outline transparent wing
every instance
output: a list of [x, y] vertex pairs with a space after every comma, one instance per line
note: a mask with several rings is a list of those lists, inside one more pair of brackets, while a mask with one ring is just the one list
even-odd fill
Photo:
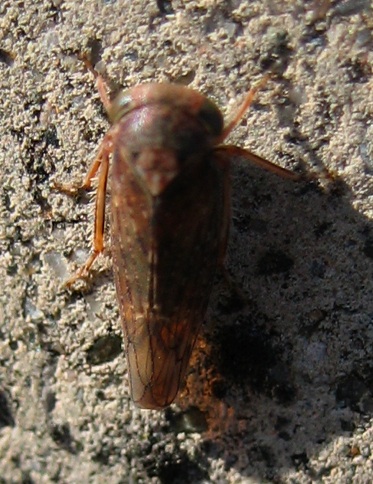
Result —
[[178, 176], [157, 199], [153, 199], [141, 186], [124, 163], [121, 169], [121, 178], [116, 180], [115, 167], [112, 182], [112, 237], [117, 239], [112, 245], [116, 283], [126, 343], [132, 394], [134, 402], [143, 408], [161, 408], [170, 404], [175, 398], [186, 370], [192, 349], [206, 310], [216, 268], [222, 236], [224, 205], [222, 174], [214, 160], [202, 160], [202, 163], [195, 164]]

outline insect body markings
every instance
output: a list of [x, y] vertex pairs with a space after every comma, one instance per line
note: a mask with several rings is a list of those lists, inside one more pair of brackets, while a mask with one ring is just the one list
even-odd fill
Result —
[[98, 87], [112, 124], [100, 147], [99, 152], [81, 188], [89, 188], [93, 177], [99, 172], [97, 192], [93, 252], [85, 264], [69, 283], [87, 275], [91, 266], [104, 247], [103, 239], [105, 210], [105, 199], [109, 165], [111, 160], [111, 242], [116, 289], [124, 333], [132, 398], [137, 406], [150, 409], [160, 409], [173, 402], [182, 384], [193, 347], [206, 311], [216, 269], [223, 260], [227, 241], [230, 211], [230, 190], [229, 167], [231, 157], [239, 155], [263, 167], [295, 179], [299, 176], [281, 168], [242, 148], [221, 144], [246, 112], [256, 91], [266, 80], [249, 92], [233, 120], [225, 126], [221, 111], [203, 95], [186, 87], [174, 84], [143, 84], [119, 94], [112, 103], [108, 99], [103, 81], [98, 77]]

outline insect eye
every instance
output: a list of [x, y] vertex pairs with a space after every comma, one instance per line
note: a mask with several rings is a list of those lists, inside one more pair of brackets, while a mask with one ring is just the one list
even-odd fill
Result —
[[210, 131], [214, 135], [220, 135], [223, 129], [224, 123], [223, 117], [220, 111], [216, 105], [210, 100], [206, 99], [201, 108], [198, 114], [200, 118]]
[[133, 108], [133, 98], [129, 90], [125, 91], [121, 91], [115, 98], [110, 105], [108, 112], [108, 115], [111, 122], [113, 124], [118, 121], [127, 113]]

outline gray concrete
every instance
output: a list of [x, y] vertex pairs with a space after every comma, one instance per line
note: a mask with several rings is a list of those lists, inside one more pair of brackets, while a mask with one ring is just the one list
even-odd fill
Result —
[[[0, 213], [0, 482], [70, 483], [183, 482], [369, 483], [372, 479], [372, 358], [373, 324], [372, 281], [373, 270], [372, 53], [372, 13], [369, 2], [331, 2], [234, 1], [199, 0], [162, 2], [164, 14], [153, 1], [32, 1], [18, 2], [3, 0], [0, 7]], [[186, 390], [167, 412], [138, 411], [129, 399], [125, 356], [120, 348], [121, 332], [111, 269], [110, 251], [95, 264], [92, 282], [69, 293], [62, 284], [89, 252], [92, 226], [91, 204], [89, 198], [71, 199], [51, 189], [53, 180], [68, 182], [82, 179], [108, 126], [92, 79], [75, 54], [89, 51], [115, 88], [151, 81], [183, 82], [213, 98], [228, 117], [251, 84], [261, 78], [265, 67], [274, 62], [284, 75], [268, 83], [230, 140], [290, 169], [319, 173], [325, 166], [335, 177], [335, 182], [293, 183], [247, 165], [246, 161], [234, 160], [232, 226], [226, 266], [244, 295], [239, 301], [218, 276], [205, 324], [192, 359]]]

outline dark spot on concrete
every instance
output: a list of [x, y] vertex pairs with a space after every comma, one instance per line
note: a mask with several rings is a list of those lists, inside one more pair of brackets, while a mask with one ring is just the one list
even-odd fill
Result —
[[80, 445], [77, 444], [70, 433], [70, 426], [67, 423], [63, 424], [49, 424], [49, 433], [53, 441], [62, 448], [72, 454], [77, 454], [80, 449]]
[[144, 465], [149, 478], [157, 478], [161, 484], [192, 484], [200, 482], [209, 482], [209, 476], [206, 469], [208, 465], [203, 456], [195, 456], [194, 461], [192, 461], [185, 451], [181, 449], [176, 449], [172, 454], [162, 448], [157, 450], [153, 447], [152, 451], [149, 455]]
[[16, 56], [12, 53], [0, 48], [0, 63], [2, 63], [8, 66], [8, 67], [12, 67]]
[[92, 365], [97, 365], [112, 361], [121, 353], [122, 349], [122, 340], [119, 336], [115, 335], [106, 335], [96, 340], [93, 344], [87, 351], [87, 362]]
[[174, 13], [174, 10], [172, 6], [172, 1], [170, 0], [156, 0], [157, 6], [159, 10], [160, 13], [164, 15], [170, 15]]
[[12, 414], [8, 400], [7, 395], [4, 391], [0, 391], [0, 428], [8, 426], [13, 427], [15, 424], [14, 418], [13, 418]]
[[291, 457], [291, 459], [294, 465], [297, 470], [305, 468], [307, 468], [309, 460], [307, 454], [305, 453], [296, 453], [298, 454], [293, 454]]
[[178, 433], [182, 432], [187, 433], [201, 433], [206, 431], [208, 427], [205, 413], [201, 411], [198, 407], [192, 406], [185, 411], [176, 413], [170, 409], [166, 409], [165, 416], [169, 424], [171, 429], [174, 433]]
[[[242, 386], [248, 384], [253, 391], [264, 394], [271, 398], [286, 404], [294, 400], [296, 394], [296, 390], [292, 383], [291, 373], [288, 367], [288, 363], [283, 361], [283, 345], [276, 345], [278, 335], [269, 333], [264, 327], [255, 323], [264, 315], [256, 315], [249, 318], [240, 318], [235, 323], [220, 329], [214, 335], [216, 349], [214, 353], [215, 365], [221, 378], [217, 387], [218, 394], [224, 399], [228, 387], [233, 385]], [[286, 355], [291, 354], [291, 348], [286, 348]]]
[[278, 250], [272, 250], [262, 255], [257, 264], [257, 270], [259, 275], [269, 275], [283, 273], [290, 271], [294, 264], [293, 260], [283, 252]]
[[366, 256], [371, 259], [373, 259], [373, 239], [368, 239], [365, 243], [363, 251]]
[[371, 415], [373, 412], [373, 402], [372, 385], [357, 374], [352, 373], [352, 374], [346, 376], [339, 381], [336, 391], [336, 399], [339, 404], [359, 413]]

